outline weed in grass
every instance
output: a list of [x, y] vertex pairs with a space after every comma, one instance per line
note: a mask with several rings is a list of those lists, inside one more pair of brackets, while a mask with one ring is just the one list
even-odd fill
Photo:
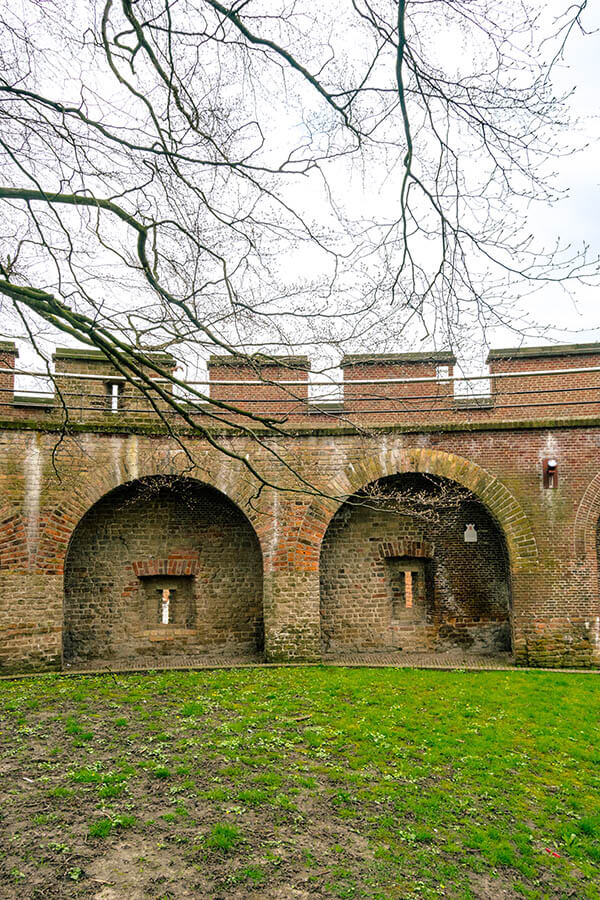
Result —
[[211, 829], [206, 839], [206, 844], [209, 848], [225, 852], [229, 852], [242, 842], [243, 838], [239, 828], [232, 825], [221, 823], [216, 823]]
[[108, 836], [112, 829], [112, 821], [108, 818], [104, 818], [98, 820], [90, 825], [88, 831], [89, 836], [92, 837], [104, 838]]
[[245, 790], [238, 793], [237, 798], [239, 801], [249, 806], [259, 806], [264, 804], [267, 800], [269, 795], [266, 791], [255, 788], [252, 788]]
[[184, 717], [192, 717], [203, 716], [206, 711], [204, 704], [197, 701], [190, 701], [181, 707], [180, 715]]
[[68, 773], [71, 780], [77, 783], [99, 783], [103, 780], [102, 775], [98, 768], [93, 768], [85, 767], [81, 769], [72, 771]]
[[107, 783], [103, 785], [99, 788], [98, 795], [100, 799], [110, 799], [121, 796], [127, 788], [124, 784]]
[[88, 831], [89, 836], [103, 838], [108, 837], [113, 829], [127, 829], [133, 827], [136, 823], [136, 819], [134, 815], [120, 814], [110, 818], [106, 817], [98, 820], [90, 825]]
[[232, 884], [239, 884], [249, 881], [255, 884], [263, 883], [266, 879], [267, 875], [263, 868], [258, 865], [249, 865], [239, 869], [227, 878], [227, 881]]
[[57, 813], [43, 813], [45, 814], [40, 814], [33, 817], [33, 824], [38, 825], [45, 825], [57, 821], [58, 817]]
[[156, 766], [152, 772], [153, 776], [158, 779], [167, 779], [171, 777], [171, 774], [168, 768], [164, 766]]

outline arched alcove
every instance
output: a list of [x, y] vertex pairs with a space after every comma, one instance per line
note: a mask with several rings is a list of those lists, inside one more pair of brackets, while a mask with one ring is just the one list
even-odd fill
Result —
[[72, 535], [66, 555], [63, 648], [65, 660], [203, 653], [237, 653], [263, 649], [262, 591], [262, 558], [258, 539], [248, 519], [230, 499], [214, 488], [193, 479], [176, 476], [152, 476], [120, 486], [97, 501], [82, 518]]
[[325, 653], [391, 651], [442, 651], [459, 648], [473, 652], [503, 652], [511, 649], [510, 567], [505, 537], [495, 518], [476, 495], [446, 478], [415, 473], [406, 473], [383, 478], [347, 499], [332, 517], [321, 544], [320, 579], [322, 648]]

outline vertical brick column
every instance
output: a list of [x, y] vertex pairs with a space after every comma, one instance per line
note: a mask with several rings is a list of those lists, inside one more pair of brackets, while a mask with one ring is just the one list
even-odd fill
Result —
[[[14, 372], [0, 372], [0, 418], [9, 418], [12, 414], [12, 405], [14, 397]], [[15, 344], [11, 342], [0, 341], [0, 369], [15, 369], [15, 361], [18, 356], [18, 351]]]
[[[265, 654], [267, 661], [318, 661], [321, 657], [320, 578], [319, 570], [320, 544], [329, 517], [318, 509], [292, 500], [274, 518], [271, 551], [264, 555], [264, 586], [263, 603], [265, 634]], [[276, 512], [282, 500], [275, 500]]]

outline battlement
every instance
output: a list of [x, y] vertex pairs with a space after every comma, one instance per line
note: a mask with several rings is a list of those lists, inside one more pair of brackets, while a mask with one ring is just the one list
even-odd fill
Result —
[[212, 400], [233, 405], [247, 412], [276, 417], [306, 414], [309, 395], [309, 380], [310, 362], [307, 356], [267, 356], [260, 354], [253, 357], [210, 356], [207, 366], [209, 375], [209, 395]]
[[[312, 372], [309, 357], [257, 354], [253, 356], [211, 355], [207, 362], [208, 378], [176, 387], [170, 379], [177, 367], [177, 360], [167, 352], [146, 353], [144, 364], [124, 366], [97, 349], [57, 348], [53, 356], [53, 390], [15, 393], [15, 374], [48, 375], [16, 368], [18, 353], [15, 343], [0, 341], [0, 388], [1, 418], [60, 418], [68, 410], [71, 421], [139, 421], [149, 424], [159, 415], [176, 416], [169, 404], [169, 395], [174, 396], [183, 410], [198, 424], [238, 424], [249, 414], [274, 423], [322, 425], [362, 425], [460, 423], [600, 416], [600, 344], [593, 343], [524, 348], [491, 349], [488, 356], [489, 375], [466, 377], [455, 374], [457, 358], [448, 351], [346, 355], [341, 359], [341, 383]], [[197, 397], [199, 393], [217, 405], [212, 407]], [[464, 393], [465, 381], [471, 392]]]

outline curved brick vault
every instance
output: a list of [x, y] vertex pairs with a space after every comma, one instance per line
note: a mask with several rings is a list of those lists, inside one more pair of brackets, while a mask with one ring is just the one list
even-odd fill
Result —
[[296, 568], [318, 571], [321, 544], [323, 537], [334, 514], [347, 499], [370, 484], [383, 478], [405, 473], [422, 473], [443, 477], [456, 482], [472, 492], [485, 506], [500, 526], [505, 538], [512, 572], [529, 572], [538, 566], [538, 549], [530, 523], [520, 504], [500, 481], [480, 466], [461, 456], [437, 450], [416, 448], [396, 451], [387, 451], [367, 457], [350, 465], [327, 487], [338, 495], [334, 498], [316, 498], [299, 524], [296, 555], [290, 564]]
[[87, 512], [99, 501], [116, 489], [150, 478], [172, 478], [183, 477], [204, 486], [216, 489], [238, 507], [253, 528], [264, 556], [264, 534], [257, 524], [257, 515], [248, 501], [256, 489], [249, 479], [240, 478], [234, 467], [220, 466], [213, 471], [203, 470], [200, 476], [189, 470], [175, 471], [166, 471], [151, 460], [142, 459], [135, 478], [119, 478], [116, 472], [109, 468], [97, 469], [94, 474], [75, 487], [63, 501], [46, 515], [42, 523], [36, 562], [37, 568], [47, 574], [62, 574], [70, 541], [79, 523]]
[[[263, 647], [262, 585], [263, 559], [256, 533], [244, 512], [223, 493], [197, 479], [157, 476], [132, 481], [106, 494], [82, 518], [69, 545], [65, 563], [63, 619], [63, 659], [97, 659], [134, 656], [162, 656], [191, 652], [255, 652]], [[160, 594], [167, 589], [167, 619], [161, 619]]]

